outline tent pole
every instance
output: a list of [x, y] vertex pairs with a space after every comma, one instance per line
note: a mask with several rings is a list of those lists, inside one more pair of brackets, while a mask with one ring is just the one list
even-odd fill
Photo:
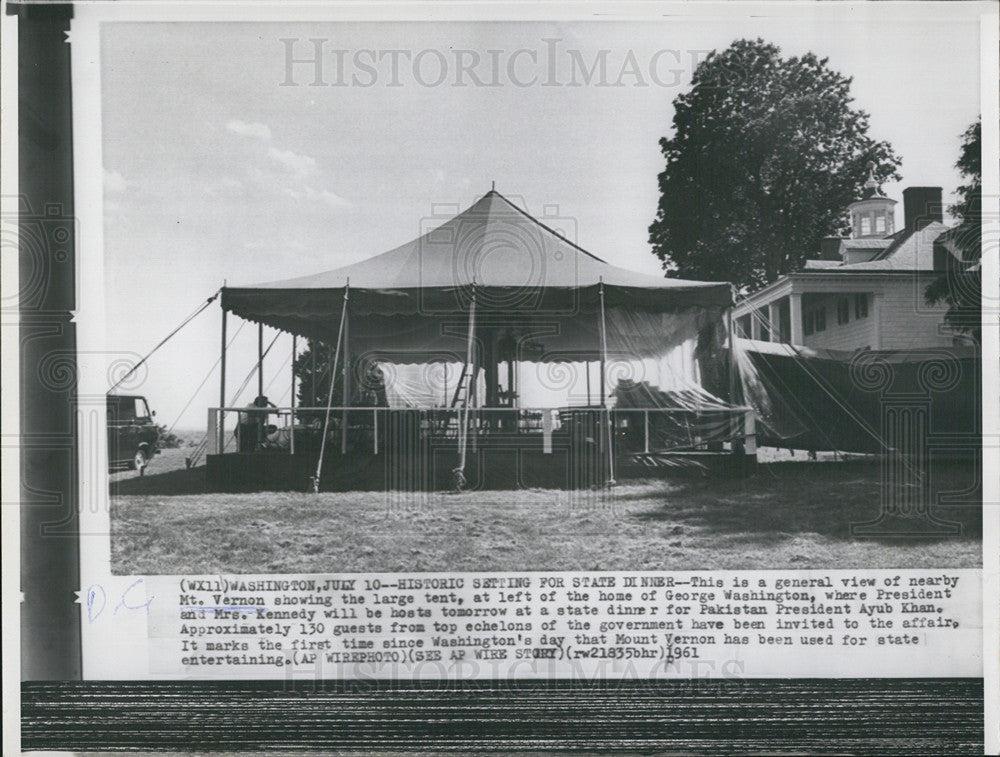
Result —
[[343, 347], [344, 355], [342, 389], [341, 434], [341, 455], [347, 454], [347, 433], [348, 413], [347, 408], [350, 403], [350, 380], [352, 371], [349, 344], [349, 312], [346, 306], [348, 296], [345, 289], [345, 307], [343, 316], [344, 322], [344, 342]]
[[729, 359], [728, 371], [729, 389], [729, 402], [734, 405], [738, 402], [737, 382], [736, 357], [735, 343], [734, 324], [732, 314], [732, 308], [730, 307], [727, 312], [726, 320], [727, 330], [727, 337], [729, 345], [728, 355]]
[[600, 309], [601, 320], [600, 325], [601, 347], [599, 385], [599, 404], [602, 408], [606, 406], [606, 388], [605, 384], [606, 360], [606, 346], [604, 326], [604, 306], [603, 285], [601, 285], [600, 294]]
[[309, 340], [310, 362], [310, 372], [311, 382], [310, 403], [312, 406], [316, 406], [316, 351], [320, 344], [315, 340]]
[[[729, 403], [734, 406], [739, 402], [742, 402], [737, 365], [733, 313], [733, 309], [731, 306], [727, 311], [726, 317], [727, 335], [729, 349], [728, 354]], [[737, 416], [738, 420], [734, 424], [736, 433], [732, 442], [732, 453], [734, 457], [742, 457], [744, 453], [744, 439], [747, 432], [747, 427], [753, 422], [749, 414]], [[738, 459], [735, 464], [740, 465], [743, 461]]]
[[225, 396], [226, 388], [226, 363], [227, 329], [227, 312], [223, 307], [222, 311], [221, 328], [220, 371], [220, 388], [218, 432], [218, 437], [216, 454], [221, 454], [224, 448], [225, 442], [225, 414], [224, 410], [226, 402]]
[[347, 308], [349, 277], [345, 286], [341, 317], [333, 360], [330, 371], [330, 387], [329, 387], [319, 456], [317, 462], [316, 471], [312, 483], [313, 492], [318, 494], [319, 490], [322, 465], [324, 456], [329, 424], [336, 367], [339, 360], [340, 348]]
[[605, 373], [607, 357], [606, 323], [605, 318], [605, 302], [603, 282], [602, 276], [599, 281], [600, 309], [601, 360], [600, 390], [601, 394], [601, 412], [606, 430], [609, 478], [608, 485], [614, 486], [615, 481], [613, 438], [610, 412], [606, 407]]
[[295, 364], [297, 353], [297, 335], [293, 334], [292, 345], [291, 372], [291, 398], [290, 405], [291, 409], [290, 418], [290, 453], [294, 455], [295, 451], [295, 417], [296, 395], [296, 383]]
[[457, 468], [453, 470], [455, 489], [462, 489], [465, 484], [465, 472], [469, 411], [469, 404], [471, 392], [471, 384], [475, 379], [474, 371], [470, 371], [468, 367], [472, 364], [474, 341], [476, 299], [475, 280], [473, 280], [468, 329], [465, 380], [468, 382], [462, 409], [462, 418], [458, 429], [459, 463]]
[[263, 373], [263, 324], [258, 322], [258, 359], [257, 363], [258, 385], [258, 397], [263, 396], [264, 392]]

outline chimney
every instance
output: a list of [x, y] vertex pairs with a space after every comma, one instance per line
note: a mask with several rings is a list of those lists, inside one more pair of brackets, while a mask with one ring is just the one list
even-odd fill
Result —
[[905, 229], [908, 234], [923, 228], [933, 221], [943, 222], [942, 187], [919, 186], [917, 187], [909, 187], [903, 190]]
[[828, 236], [821, 239], [820, 246], [820, 259], [825, 260], [840, 260], [839, 250], [842, 239], [839, 237]]

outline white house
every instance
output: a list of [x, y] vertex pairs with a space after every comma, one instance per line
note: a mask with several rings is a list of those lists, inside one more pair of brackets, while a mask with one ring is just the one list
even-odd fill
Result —
[[947, 304], [928, 305], [925, 300], [926, 286], [960, 258], [942, 221], [941, 187], [909, 187], [903, 193], [905, 226], [897, 232], [894, 227], [894, 200], [884, 197], [871, 177], [865, 186], [864, 197], [849, 206], [852, 225], [852, 237], [823, 239], [819, 259], [807, 260], [803, 270], [784, 275], [744, 299], [733, 309], [737, 334], [742, 337], [811, 347], [851, 351], [857, 349], [902, 350], [963, 344], [966, 339], [948, 328], [943, 319]]

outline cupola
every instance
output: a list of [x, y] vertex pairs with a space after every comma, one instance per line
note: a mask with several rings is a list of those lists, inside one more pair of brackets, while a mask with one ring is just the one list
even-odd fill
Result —
[[882, 195], [874, 175], [875, 163], [869, 163], [869, 175], [864, 187], [862, 198], [848, 206], [851, 217], [852, 231], [852, 237], [856, 239], [875, 238], [883, 238], [894, 233], [894, 208], [896, 202]]

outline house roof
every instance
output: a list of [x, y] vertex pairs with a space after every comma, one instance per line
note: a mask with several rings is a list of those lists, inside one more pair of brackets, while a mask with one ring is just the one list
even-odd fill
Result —
[[943, 223], [935, 221], [920, 229], [900, 236], [891, 242], [884, 250], [869, 261], [842, 265], [834, 270], [853, 271], [933, 271], [933, 247], [936, 239], [949, 229]]
[[846, 239], [842, 240], [842, 244], [845, 248], [862, 250], [873, 249], [884, 249], [890, 246], [893, 242], [892, 238], [886, 238]]
[[935, 221], [916, 231], [910, 232], [902, 230], [884, 238], [874, 239], [842, 239], [842, 248], [848, 250], [877, 250], [872, 259], [863, 262], [847, 263], [837, 260], [806, 260], [803, 271], [842, 271], [846, 273], [872, 271], [925, 271], [934, 270], [933, 253], [934, 245], [944, 243], [947, 249], [954, 254], [953, 245], [949, 243], [952, 235], [950, 229], [942, 223]]
[[805, 260], [805, 270], [820, 270], [840, 267], [842, 265], [842, 261], [837, 260], [815, 259]]
[[[942, 223], [935, 221], [916, 231], [910, 232], [903, 230], [883, 239], [843, 240], [844, 244], [858, 245], [859, 250], [883, 247], [870, 261], [846, 264], [838, 260], [811, 259], [806, 261], [803, 269], [782, 276], [748, 296], [744, 303], [753, 300], [758, 305], [771, 297], [769, 293], [781, 288], [782, 283], [803, 275], [814, 275], [829, 277], [837, 275], [856, 276], [866, 274], [898, 274], [928, 272], [934, 271], [934, 246], [945, 247], [954, 257], [959, 258], [952, 231]], [[741, 310], [742, 303], [737, 306], [737, 311]]]

